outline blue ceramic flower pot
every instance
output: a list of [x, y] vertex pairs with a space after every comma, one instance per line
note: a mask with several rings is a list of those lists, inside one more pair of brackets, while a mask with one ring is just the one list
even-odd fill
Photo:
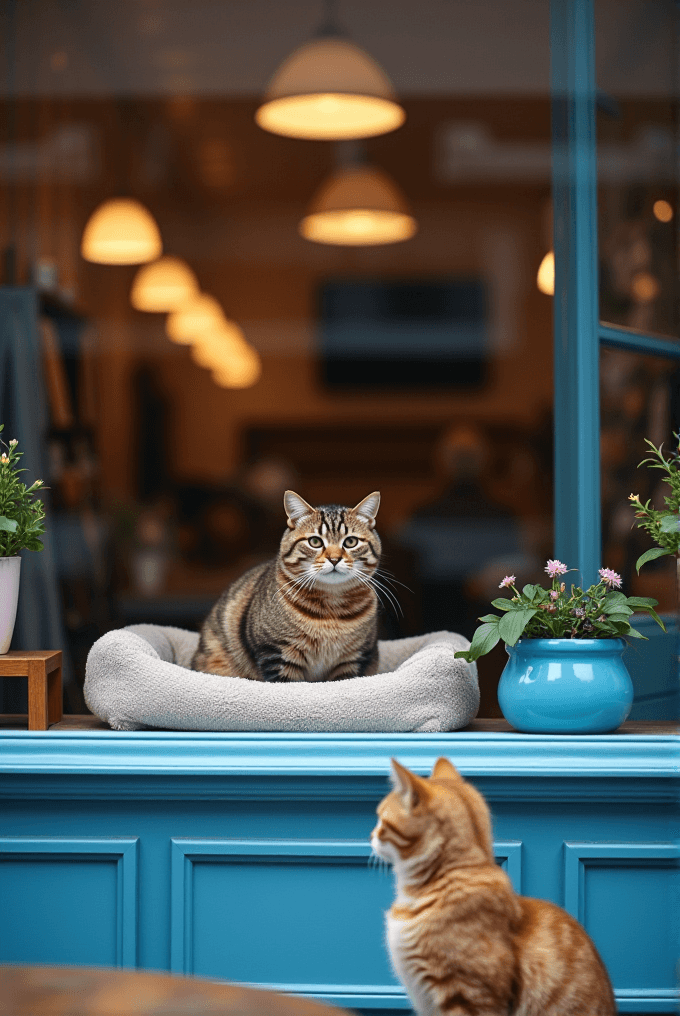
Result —
[[509, 660], [501, 676], [498, 691], [499, 704], [506, 719], [518, 731], [534, 733], [604, 733], [614, 731], [629, 715], [633, 700], [633, 684], [621, 657], [626, 645], [624, 639], [522, 639], [513, 647], [506, 646]]

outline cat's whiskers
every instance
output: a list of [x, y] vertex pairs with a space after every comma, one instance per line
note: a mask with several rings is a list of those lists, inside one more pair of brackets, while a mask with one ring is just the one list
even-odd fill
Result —
[[382, 606], [387, 609], [385, 603], [382, 598], [381, 591], [387, 599], [389, 604], [395, 611], [395, 613], [403, 615], [403, 611], [396, 597], [390, 589], [373, 576], [367, 576], [357, 573], [357, 575], [364, 584], [373, 588]]

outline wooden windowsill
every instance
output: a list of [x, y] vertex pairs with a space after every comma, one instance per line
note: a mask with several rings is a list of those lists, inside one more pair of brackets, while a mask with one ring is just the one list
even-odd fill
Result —
[[[680, 734], [680, 721], [627, 721], [615, 733], [619, 735], [655, 735]], [[52, 725], [49, 729], [55, 731], [70, 731], [105, 732], [111, 729], [107, 723], [92, 715], [67, 715], [59, 722]], [[456, 733], [516, 733], [506, 720], [491, 718], [478, 718]], [[28, 729], [26, 715], [0, 714], [0, 729], [20, 731]]]

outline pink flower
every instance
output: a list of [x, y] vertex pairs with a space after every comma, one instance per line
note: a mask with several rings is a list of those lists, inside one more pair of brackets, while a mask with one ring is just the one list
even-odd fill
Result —
[[551, 578], [555, 578], [556, 576], [565, 574], [568, 570], [567, 566], [558, 560], [551, 560], [548, 561], [544, 570]]
[[622, 580], [620, 575], [611, 569], [605, 568], [599, 569], [599, 574], [603, 582], [604, 582], [612, 588], [620, 588], [621, 586]]
[[557, 600], [559, 597], [559, 591], [555, 590], [551, 590], [549, 595], [552, 600]]
[[499, 588], [508, 588], [512, 586], [516, 580], [516, 575], [511, 575], [509, 576], [505, 576], [499, 585]]

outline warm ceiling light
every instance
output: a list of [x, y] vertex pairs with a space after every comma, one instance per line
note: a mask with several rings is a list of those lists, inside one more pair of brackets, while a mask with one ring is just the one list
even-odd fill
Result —
[[251, 387], [259, 380], [262, 370], [259, 354], [251, 346], [247, 346], [242, 356], [231, 359], [212, 371], [213, 381], [221, 387], [238, 389]]
[[320, 188], [312, 202], [309, 213], [300, 223], [299, 231], [306, 239], [321, 243], [359, 246], [392, 243], [409, 239], [417, 231], [417, 223], [409, 213], [405, 200], [392, 180], [380, 170], [367, 167], [350, 167], [337, 172]]
[[555, 280], [555, 274], [554, 251], [549, 251], [542, 260], [537, 273], [537, 285], [539, 290], [543, 293], [550, 296], [554, 296]]
[[389, 79], [368, 53], [349, 41], [335, 37], [323, 37], [307, 43], [295, 50], [277, 70], [267, 89], [264, 102], [254, 115], [260, 127], [273, 133], [290, 137], [323, 140], [364, 138], [383, 134], [399, 127], [405, 121], [405, 112], [397, 102]]
[[661, 222], [666, 223], [671, 221], [674, 213], [672, 205], [667, 200], [656, 200], [653, 205], [653, 213], [657, 220]]
[[199, 293], [178, 309], [169, 314], [166, 323], [166, 333], [171, 340], [180, 344], [193, 344], [199, 335], [221, 327], [226, 320], [219, 302], [213, 297], [207, 294]]
[[184, 260], [171, 256], [165, 256], [140, 268], [135, 277], [131, 293], [131, 303], [137, 310], [149, 312], [170, 312], [179, 308], [199, 293], [199, 287], [195, 275]]
[[234, 388], [244, 388], [252, 386], [259, 379], [261, 372], [261, 364], [259, 354], [246, 341], [242, 331], [234, 322], [225, 320], [220, 328], [201, 335], [191, 350], [192, 359], [200, 366], [211, 370], [216, 383], [223, 387]]
[[93, 212], [84, 229], [81, 244], [81, 253], [84, 259], [95, 263], [120, 265], [145, 263], [156, 259], [162, 254], [162, 242], [157, 224], [146, 208], [138, 201], [128, 198], [116, 198], [105, 201]]

